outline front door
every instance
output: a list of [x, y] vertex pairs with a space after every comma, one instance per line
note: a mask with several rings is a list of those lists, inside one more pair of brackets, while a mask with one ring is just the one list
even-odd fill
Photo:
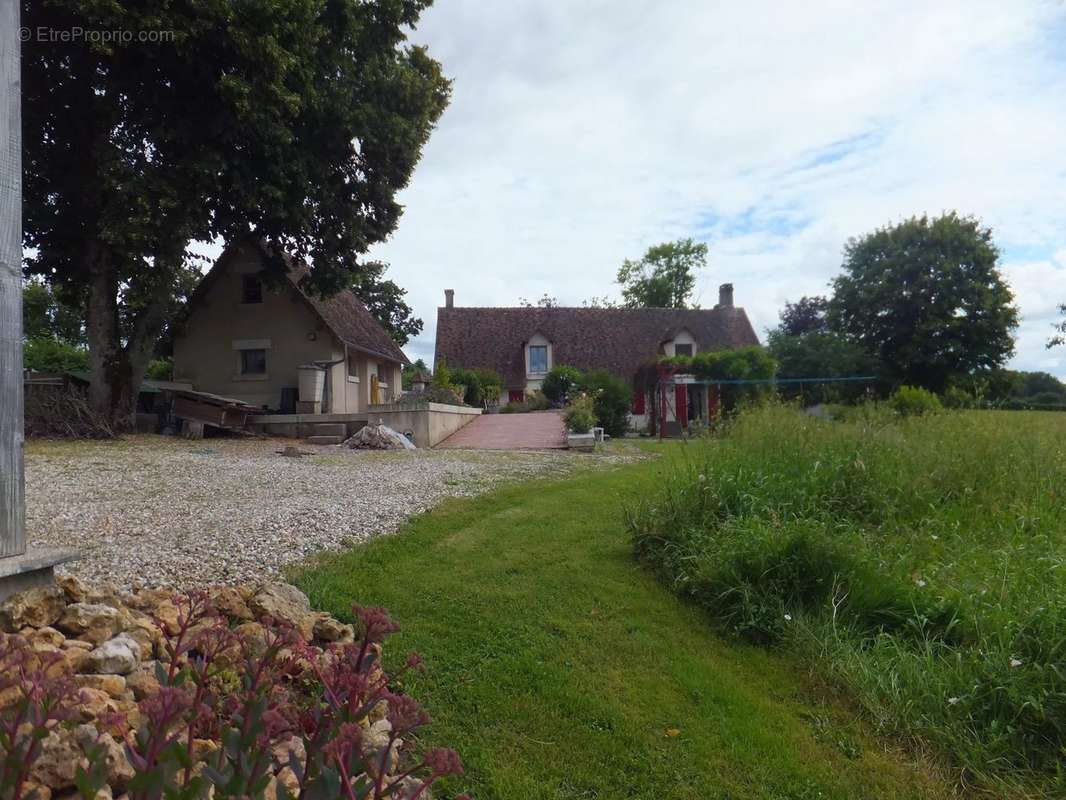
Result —
[[686, 385], [675, 385], [675, 418], [682, 428], [687, 428], [688, 424], [688, 394]]

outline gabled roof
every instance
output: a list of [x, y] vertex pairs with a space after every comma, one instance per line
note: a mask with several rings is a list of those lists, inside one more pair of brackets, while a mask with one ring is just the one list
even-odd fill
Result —
[[[344, 290], [330, 297], [323, 298], [305, 291], [301, 285], [301, 280], [309, 271], [308, 266], [285, 255], [285, 263], [290, 267], [287, 275], [296, 291], [333, 334], [350, 347], [380, 358], [405, 364], [411, 363], [407, 357], [381, 325], [350, 290]], [[239, 254], [241, 250], [250, 247], [265, 248], [262, 243], [248, 241], [227, 247], [212, 268], [196, 287], [188, 303], [190, 309], [208, 292], [217, 275], [223, 273], [225, 265]]]
[[300, 284], [300, 279], [310, 271], [302, 264], [292, 268], [287, 275], [297, 290], [332, 332], [349, 346], [367, 353], [404, 364], [410, 363], [407, 357], [381, 325], [350, 290], [344, 290], [330, 297], [323, 298], [304, 291]]
[[663, 352], [662, 345], [683, 328], [693, 335], [699, 351], [758, 345], [759, 341], [743, 308], [720, 306], [711, 309], [534, 308], [450, 307], [438, 308], [435, 358], [455, 367], [493, 369], [503, 377], [506, 387], [522, 386], [526, 382], [524, 344], [538, 331], [552, 343], [552, 363], [569, 365], [584, 370], [601, 368], [627, 379], [633, 378], [641, 366], [653, 361]]

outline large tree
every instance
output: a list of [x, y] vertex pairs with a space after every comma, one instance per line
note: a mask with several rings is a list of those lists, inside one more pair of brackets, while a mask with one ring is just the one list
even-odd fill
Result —
[[449, 85], [435, 60], [404, 40], [429, 0], [253, 0], [176, 3], [147, 0], [24, 0], [22, 24], [29, 30], [131, 31], [131, 35], [102, 41], [83, 36], [62, 43], [33, 35], [24, 47], [25, 246], [35, 251], [24, 267], [60, 287], [83, 288], [95, 407], [115, 413], [127, 409], [158, 339], [191, 273], [188, 245], [195, 241], [233, 241], [252, 233], [265, 239], [278, 256], [270, 269], [284, 270], [280, 255], [288, 251], [312, 264], [307, 288], [326, 294], [357, 283], [366, 274], [360, 257], [394, 230], [402, 209], [394, 195], [408, 182], [431, 130], [447, 102]]
[[848, 335], [878, 357], [894, 381], [941, 391], [952, 377], [1001, 365], [1014, 351], [1013, 331], [1019, 323], [1011, 292], [998, 269], [998, 252], [989, 229], [974, 219], [951, 212], [936, 218], [916, 217], [849, 241], [845, 247], [843, 273], [833, 281], [834, 294], [829, 307], [829, 326]]
[[823, 296], [804, 296], [794, 303], [786, 302], [785, 307], [780, 314], [780, 320], [779, 331], [786, 336], [799, 336], [807, 333], [818, 332], [824, 332], [828, 330], [827, 314], [828, 306], [828, 299]]
[[707, 245], [688, 238], [651, 247], [639, 261], [625, 260], [617, 274], [617, 283], [621, 285], [624, 306], [631, 308], [687, 308], [696, 282], [696, 273], [706, 267]]
[[362, 263], [362, 268], [352, 289], [379, 323], [385, 328], [396, 343], [401, 347], [407, 344], [412, 336], [417, 336], [423, 329], [423, 319], [414, 316], [412, 307], [403, 299], [408, 292], [394, 282], [383, 277], [388, 265], [382, 262], [372, 261]]
[[[1053, 325], [1055, 333], [1047, 343], [1047, 349], [1066, 344], [1066, 319]], [[1066, 304], [1063, 304], [1058, 307], [1061, 314], [1066, 317]]]

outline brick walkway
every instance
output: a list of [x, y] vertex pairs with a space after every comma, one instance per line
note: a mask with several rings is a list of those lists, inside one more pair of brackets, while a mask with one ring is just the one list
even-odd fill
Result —
[[479, 417], [437, 445], [436, 448], [456, 448], [498, 450], [563, 448], [567, 445], [562, 411], [547, 411], [515, 414], [486, 414]]

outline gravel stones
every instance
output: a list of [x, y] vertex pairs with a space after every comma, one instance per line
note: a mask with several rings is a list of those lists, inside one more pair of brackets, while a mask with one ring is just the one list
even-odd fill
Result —
[[[30, 442], [26, 456], [27, 529], [33, 546], [76, 548], [82, 558], [60, 569], [93, 584], [108, 580], [124, 590], [134, 586], [180, 586], [251, 583], [282, 577], [285, 567], [323, 550], [338, 550], [375, 536], [394, 532], [408, 517], [426, 510], [448, 497], [477, 495], [501, 483], [632, 461], [636, 456], [604, 454], [589, 457], [559, 451], [525, 452], [444, 450], [364, 451], [335, 446], [301, 445], [314, 456], [288, 459], [277, 454], [287, 440], [215, 439], [209, 446], [172, 437], [133, 435], [116, 442]], [[67, 591], [74, 601], [85, 588], [72, 583]]]

